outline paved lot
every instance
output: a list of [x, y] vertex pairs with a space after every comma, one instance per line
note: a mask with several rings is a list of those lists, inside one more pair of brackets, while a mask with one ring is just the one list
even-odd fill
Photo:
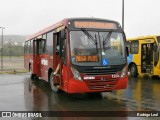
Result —
[[[106, 92], [99, 94], [90, 95], [86, 94], [67, 94], [63, 92], [58, 94], [54, 93], [50, 90], [49, 84], [41, 80], [29, 80], [29, 73], [22, 73], [20, 74], [0, 74], [0, 111], [98, 111], [118, 111], [116, 112], [123, 111], [152, 111], [156, 112], [160, 111], [160, 93], [159, 95], [160, 87], [160, 79], [154, 80], [147, 78], [140, 78], [136, 79], [130, 78], [129, 81], [128, 88], [124, 90], [115, 91], [111, 92]], [[52, 118], [48, 117], [44, 118], [9, 118], [15, 120], [23, 119], [30, 120], [41, 120], [43, 119], [48, 120], [52, 119], [59, 120], [75, 120], [79, 119], [90, 120], [99, 120], [106, 119], [113, 120], [111, 119], [124, 120], [144, 120], [148, 119], [157, 120], [159, 119], [156, 117], [133, 117], [130, 116], [126, 117], [116, 117], [112, 118], [96, 117], [83, 117], [79, 118], [71, 117], [56, 117]], [[7, 118], [2, 118], [5, 119]]]

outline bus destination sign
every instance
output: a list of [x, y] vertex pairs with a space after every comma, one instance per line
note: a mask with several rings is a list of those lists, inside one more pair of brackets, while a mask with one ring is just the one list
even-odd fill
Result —
[[87, 56], [81, 55], [83, 56], [76, 56], [76, 62], [98, 62], [98, 56], [94, 55], [96, 56]]
[[97, 22], [83, 21], [76, 21], [74, 22], [75, 28], [89, 28], [102, 29], [117, 29], [117, 27], [116, 23], [106, 22]]

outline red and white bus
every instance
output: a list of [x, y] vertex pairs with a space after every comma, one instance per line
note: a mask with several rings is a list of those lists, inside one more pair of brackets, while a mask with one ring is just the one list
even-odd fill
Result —
[[[29, 70], [31, 74], [31, 78], [37, 77], [49, 82], [52, 90], [55, 92], [62, 90], [68, 93], [96, 92], [113, 91], [111, 90], [126, 89], [128, 80], [127, 67], [127, 54], [125, 45], [126, 40], [125, 35], [118, 22], [104, 19], [90, 18], [67, 18], [47, 28], [42, 30], [35, 34], [31, 36], [25, 41], [25, 45], [24, 64], [25, 68]], [[53, 75], [54, 72], [59, 64], [60, 67], [58, 75]]]

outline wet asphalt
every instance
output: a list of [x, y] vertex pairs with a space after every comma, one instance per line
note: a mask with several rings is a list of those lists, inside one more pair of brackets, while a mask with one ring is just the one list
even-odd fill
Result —
[[[36, 80], [38, 79], [31, 80], [29, 77], [29, 73], [22, 73], [20, 74], [0, 74], [0, 111], [160, 111], [160, 78], [152, 79], [148, 77], [129, 78], [128, 86], [127, 89], [109, 92], [105, 92], [98, 94], [68, 94], [64, 92], [58, 93], [53, 93], [50, 88], [48, 83], [42, 80]], [[74, 117], [61, 117], [29, 118], [0, 118], [0, 119], [22, 120], [20, 119], [27, 120], [66, 120], [99, 120], [106, 119], [110, 120], [114, 119], [121, 120], [131, 120], [129, 119], [138, 120], [148, 120], [152, 119], [157, 120], [160, 118], [156, 117], [153, 118], [149, 117], [132, 117], [128, 116], [128, 117]]]

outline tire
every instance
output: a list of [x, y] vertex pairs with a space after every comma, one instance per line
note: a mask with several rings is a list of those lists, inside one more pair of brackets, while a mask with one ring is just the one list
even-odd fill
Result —
[[60, 91], [59, 88], [59, 84], [58, 83], [54, 83], [54, 76], [52, 71], [49, 78], [51, 79], [49, 80], [51, 89], [53, 92], [58, 93]]
[[138, 72], [137, 67], [135, 64], [131, 64], [129, 71], [130, 71], [130, 75], [133, 77], [137, 77], [138, 76]]
[[29, 73], [30, 71], [30, 79], [34, 80], [32, 79], [38, 79], [38, 78], [34, 73], [33, 75], [32, 70], [31, 67]]
[[153, 74], [152, 79], [159, 79], [159, 76], [155, 75], [154, 76]]
[[31, 67], [29, 73], [30, 71], [30, 79], [34, 79], [35, 77], [35, 76], [32, 72], [32, 71]]

